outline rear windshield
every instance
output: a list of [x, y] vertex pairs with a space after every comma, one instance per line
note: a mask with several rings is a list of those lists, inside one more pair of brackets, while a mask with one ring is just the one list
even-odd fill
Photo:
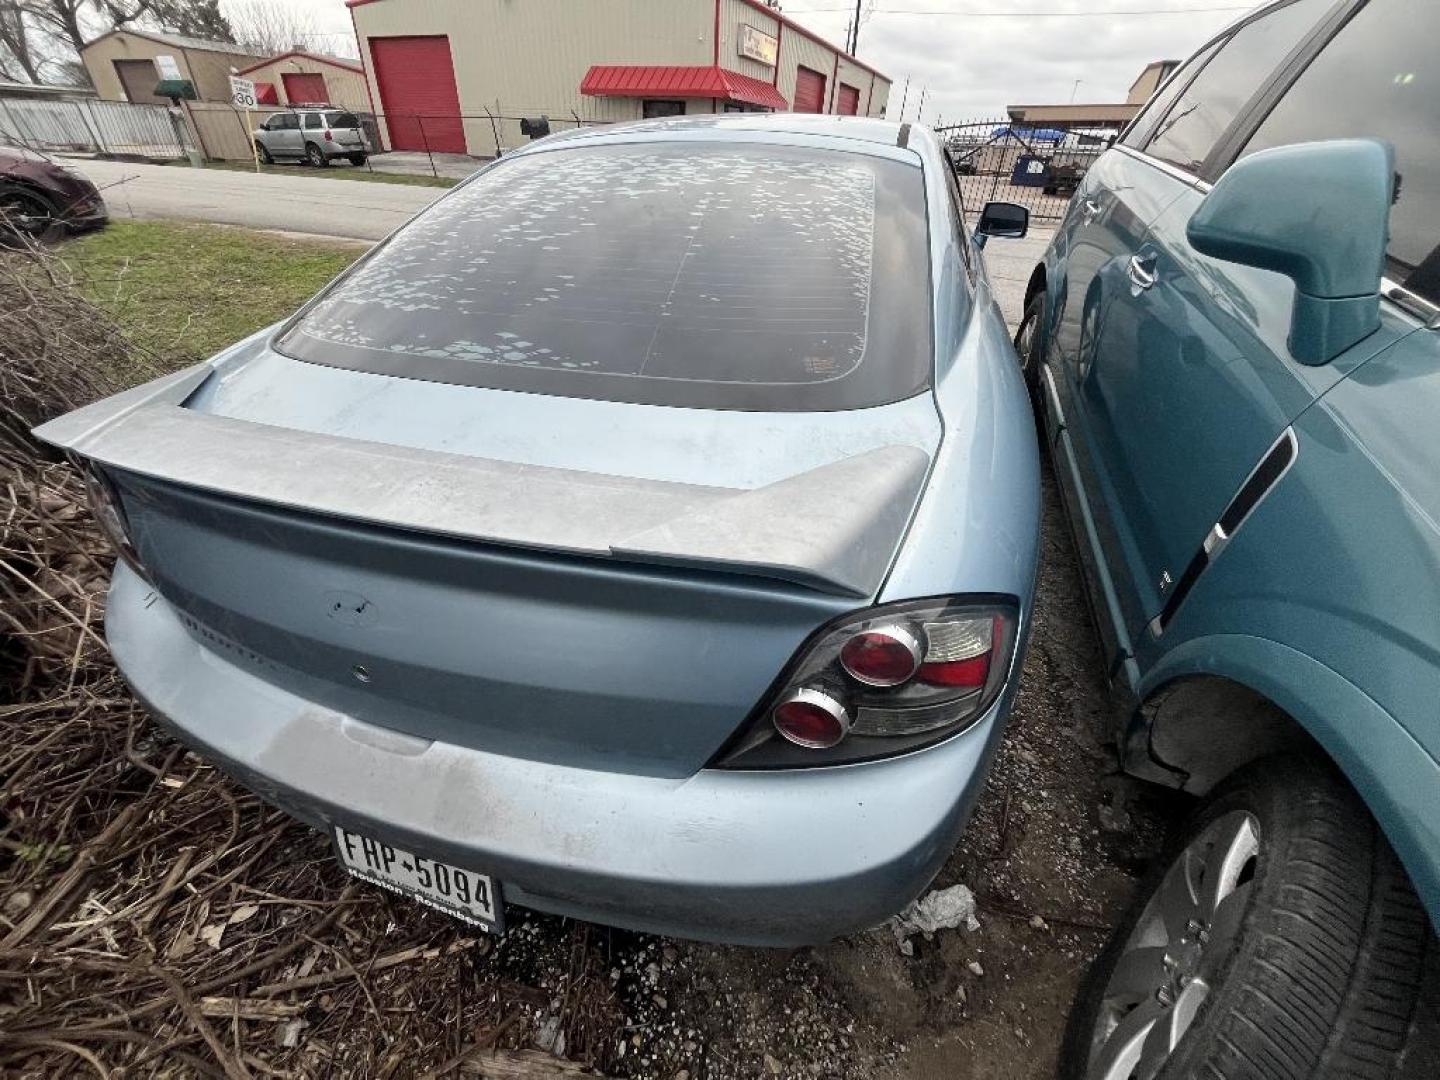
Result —
[[487, 170], [437, 203], [329, 289], [279, 341], [280, 350], [302, 360], [418, 379], [566, 396], [715, 409], [832, 410], [875, 406], [911, 396], [927, 386], [930, 372], [930, 295], [923, 186], [919, 166], [844, 152], [755, 144], [647, 144], [554, 150], [518, 157]]
[[354, 114], [346, 112], [326, 114], [326, 125], [331, 128], [359, 128], [359, 123]]

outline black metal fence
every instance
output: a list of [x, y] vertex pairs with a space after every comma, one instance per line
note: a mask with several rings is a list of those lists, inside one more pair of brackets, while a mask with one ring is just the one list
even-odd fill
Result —
[[1079, 180], [1096, 158], [1112, 145], [1122, 125], [1031, 124], [1005, 118], [948, 123], [934, 129], [955, 165], [967, 214], [975, 215], [989, 201], [1017, 202], [1029, 209], [1033, 220], [1059, 221]]

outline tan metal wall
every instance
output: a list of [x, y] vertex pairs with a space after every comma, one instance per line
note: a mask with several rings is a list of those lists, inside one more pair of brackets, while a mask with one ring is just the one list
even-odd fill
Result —
[[182, 75], [193, 83], [201, 99], [207, 101], [229, 101], [228, 76], [232, 67], [243, 68], [264, 60], [263, 56], [223, 52], [211, 52], [166, 44], [122, 30], [98, 39], [85, 47], [80, 56], [100, 98], [104, 100], [127, 100], [113, 63], [117, 59], [153, 60], [158, 55], [174, 56]]
[[887, 116], [889, 99], [893, 85], [890, 81], [877, 77], [875, 81], [872, 98], [869, 111], [869, 115], [882, 118]]
[[250, 112], [248, 126], [246, 114], [228, 104], [209, 102], [185, 102], [184, 107], [197, 146], [206, 157], [216, 160], [252, 161], [251, 130], [262, 125], [269, 114], [281, 110], [265, 107]]
[[[368, 41], [372, 36], [445, 35], [449, 38], [461, 110], [470, 154], [493, 154], [496, 140], [485, 111], [508, 117], [547, 115], [558, 122], [576, 114], [588, 121], [621, 121], [640, 117], [639, 99], [584, 97], [578, 90], [585, 73], [593, 64], [711, 65], [715, 60], [715, 0], [375, 0], [352, 9], [376, 111], [384, 112]], [[793, 102], [796, 69], [801, 63], [823, 73], [827, 80], [827, 109], [834, 109], [836, 52], [740, 0], [720, 0], [720, 66], [773, 83], [787, 102]], [[739, 27], [745, 22], [780, 38], [778, 71], [737, 54]], [[861, 90], [861, 111], [870, 99], [869, 115], [883, 116], [890, 83], [877, 76], [872, 101], [869, 71], [841, 60], [845, 80]], [[517, 121], [497, 121], [502, 149], [524, 143]], [[712, 112], [710, 101], [688, 100], [687, 112]]]
[[[489, 156], [495, 145], [485, 111], [513, 117], [547, 115], [554, 119], [569, 118], [572, 111], [589, 120], [625, 120], [640, 116], [639, 100], [583, 97], [578, 89], [588, 67], [596, 63], [698, 65], [713, 63], [713, 0], [378, 0], [352, 9], [377, 111], [383, 108], [369, 47], [369, 37], [448, 34], [462, 114], [480, 116], [464, 123], [470, 153]], [[517, 122], [500, 123], [502, 146], [513, 147], [523, 143]]]
[[778, 20], [755, 9], [741, 0], [721, 0], [719, 66], [768, 82], [774, 82], [775, 69], [752, 59], [740, 55], [738, 49], [741, 24], [748, 24], [773, 37], [779, 37], [780, 24]]
[[[797, 66], [804, 65], [822, 73], [827, 80], [826, 111], [838, 109], [835, 86], [835, 73], [838, 51], [823, 45], [741, 0], [721, 0], [721, 25], [720, 66], [773, 83], [787, 102], [793, 105]], [[745, 23], [778, 37], [780, 41], [778, 71], [756, 61], [737, 55], [740, 26]], [[861, 115], [865, 115], [872, 74], [870, 70], [839, 56], [840, 80], [860, 90], [859, 108]], [[868, 115], [883, 116], [884, 87], [888, 93], [888, 81], [876, 76], [875, 99], [882, 107], [872, 107]]]
[[320, 60], [304, 56], [289, 56], [245, 73], [243, 77], [258, 82], [266, 82], [274, 84], [281, 104], [290, 104], [282, 77], [285, 72], [319, 73], [324, 77], [329, 101], [355, 111], [371, 111], [365, 76], [359, 72]]
[[[858, 114], [862, 116], [867, 115], [867, 101], [870, 94], [871, 72], [848, 60], [842, 56], [839, 62], [838, 82], [854, 87], [858, 92]], [[837, 112], [839, 107], [838, 87], [832, 95], [832, 108]]]
[[825, 111], [830, 112], [833, 93], [835, 53], [809, 38], [787, 28], [781, 40], [779, 67], [780, 71], [777, 90], [793, 107], [798, 67], [804, 66], [823, 74], [826, 80], [825, 99]]

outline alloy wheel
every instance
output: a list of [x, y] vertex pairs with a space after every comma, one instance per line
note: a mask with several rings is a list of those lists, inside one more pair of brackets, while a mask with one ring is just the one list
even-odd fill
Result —
[[1249, 904], [1260, 847], [1259, 821], [1245, 810], [1235, 810], [1216, 819], [1181, 852], [1150, 899], [1118, 959], [1103, 994], [1099, 1020], [1092, 1036], [1087, 1080], [1154, 1080], [1183, 1038], [1208, 995], [1216, 989], [1239, 942], [1238, 930]]
[[1028, 377], [1035, 362], [1033, 357], [1038, 318], [1033, 312], [1026, 312], [1015, 338], [1014, 344], [1021, 363], [1022, 370]]

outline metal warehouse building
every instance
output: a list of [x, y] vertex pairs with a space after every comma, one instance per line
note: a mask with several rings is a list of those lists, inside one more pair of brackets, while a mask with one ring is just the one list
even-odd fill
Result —
[[349, 0], [374, 111], [383, 115], [382, 132], [390, 149], [447, 151], [486, 155], [524, 141], [517, 118], [546, 115], [556, 120], [617, 121], [656, 116], [754, 110], [797, 111], [884, 116], [891, 79], [756, 0]]

